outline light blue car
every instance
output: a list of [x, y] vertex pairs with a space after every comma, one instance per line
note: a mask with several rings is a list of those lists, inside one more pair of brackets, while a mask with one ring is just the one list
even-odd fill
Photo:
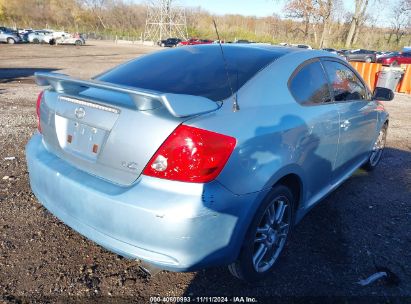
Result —
[[0, 29], [0, 43], [2, 42], [10, 44], [14, 44], [20, 42], [21, 40], [19, 36], [15, 33], [14, 34], [11, 30], [9, 31], [4, 30]]
[[172, 49], [143, 56], [119, 66], [90, 80], [79, 80], [60, 74], [36, 73], [37, 84], [48, 87], [37, 97], [38, 131], [28, 143], [26, 153], [32, 191], [46, 208], [70, 227], [109, 250], [128, 258], [141, 260], [143, 264], [174, 271], [189, 271], [216, 265], [227, 265], [234, 276], [249, 281], [261, 279], [269, 272], [283, 249], [292, 228], [312, 207], [339, 185], [361, 166], [371, 170], [379, 163], [385, 143], [389, 117], [380, 101], [393, 99], [392, 91], [380, 87], [372, 94], [356, 71], [347, 63], [329, 52], [259, 45], [220, 45], [216, 44]]

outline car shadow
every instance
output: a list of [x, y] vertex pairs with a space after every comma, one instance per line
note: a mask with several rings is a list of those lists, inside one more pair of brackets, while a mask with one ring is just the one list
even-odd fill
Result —
[[[359, 169], [336, 190], [311, 210], [295, 228], [285, 249], [270, 274], [264, 280], [254, 283], [246, 283], [232, 277], [226, 267], [216, 267], [198, 271], [183, 294], [190, 297], [201, 296], [249, 296], [264, 300], [276, 298], [280, 301], [289, 298], [297, 301], [314, 297], [333, 297], [364, 296], [372, 295], [377, 296], [397, 295], [405, 289], [394, 285], [407, 277], [407, 257], [403, 254], [411, 250], [408, 235], [410, 210], [407, 204], [410, 198], [411, 170], [411, 152], [392, 148], [386, 148], [381, 163], [372, 173]], [[380, 269], [387, 269], [400, 279], [394, 284], [379, 282], [369, 287], [359, 286], [358, 281], [378, 271]]]
[[[27, 81], [27, 79], [24, 79], [33, 76], [35, 72], [51, 72], [59, 70], [60, 69], [54, 68], [0, 68], [0, 83], [6, 83], [16, 81]], [[30, 80], [29, 82], [34, 82]]]

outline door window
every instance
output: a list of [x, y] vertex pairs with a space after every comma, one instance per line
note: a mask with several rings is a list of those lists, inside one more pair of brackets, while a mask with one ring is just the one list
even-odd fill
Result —
[[368, 100], [368, 95], [367, 90], [362, 82], [352, 70], [346, 66], [338, 62], [334, 61], [324, 61], [323, 63], [330, 82], [335, 101], [364, 100]]
[[298, 103], [305, 105], [321, 104], [322, 103], [331, 101], [331, 98], [328, 84], [325, 76], [324, 71], [319, 61], [314, 61], [303, 66], [291, 79], [289, 83], [289, 88], [292, 94]]

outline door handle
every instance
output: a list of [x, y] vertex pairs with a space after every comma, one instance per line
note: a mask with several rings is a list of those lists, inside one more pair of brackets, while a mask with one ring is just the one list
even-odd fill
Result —
[[344, 120], [340, 125], [341, 128], [347, 129], [351, 124], [352, 123], [348, 120]]

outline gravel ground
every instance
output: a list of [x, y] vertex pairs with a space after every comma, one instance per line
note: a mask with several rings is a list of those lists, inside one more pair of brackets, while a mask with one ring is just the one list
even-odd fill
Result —
[[[310, 212], [297, 227], [274, 272], [267, 280], [251, 285], [240, 282], [232, 278], [225, 267], [190, 273], [162, 272], [153, 277], [148, 277], [139, 268], [137, 262], [126, 260], [105, 250], [68, 228], [40, 205], [30, 190], [23, 147], [36, 129], [35, 104], [37, 95], [40, 90], [34, 83], [32, 75], [37, 70], [54, 71], [84, 78], [90, 77], [127, 60], [156, 49], [151, 47], [93, 42], [85, 47], [37, 45], [0, 45], [0, 303], [41, 302], [108, 302], [149, 302], [151, 296], [188, 296], [193, 302], [196, 296], [227, 296], [230, 302], [234, 296], [255, 297], [261, 302], [276, 300], [280, 302], [330, 301], [337, 302], [345, 301], [411, 303], [411, 96], [397, 94], [394, 101], [385, 104], [391, 115], [387, 149], [380, 165], [372, 174], [359, 170], [336, 191]], [[364, 287], [356, 282], [380, 271], [386, 271], [390, 276]], [[5, 161], [6, 157], [16, 157]]]

